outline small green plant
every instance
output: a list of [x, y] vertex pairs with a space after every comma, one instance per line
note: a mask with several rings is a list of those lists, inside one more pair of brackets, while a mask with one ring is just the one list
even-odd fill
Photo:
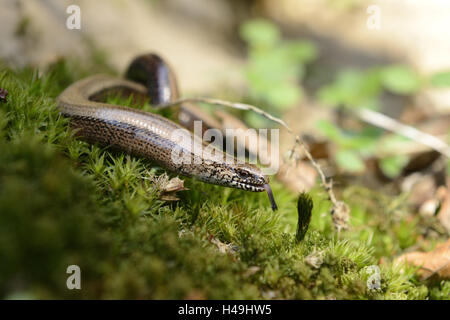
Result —
[[450, 85], [450, 71], [442, 71], [434, 74], [429, 78], [429, 82], [431, 86], [438, 88], [448, 88]]
[[[292, 107], [299, 103], [302, 98], [302, 92], [301, 81], [305, 73], [305, 69], [306, 65], [315, 59], [317, 55], [316, 47], [311, 43], [307, 41], [292, 40], [292, 41], [283, 40], [279, 28], [271, 22], [263, 19], [257, 19], [245, 22], [240, 29], [240, 34], [242, 38], [248, 45], [248, 63], [246, 67], [245, 72], [248, 82], [250, 99], [267, 108], [276, 113]], [[261, 120], [249, 113], [248, 120], [252, 123], [261, 124]]]
[[298, 198], [297, 203], [298, 219], [296, 237], [296, 241], [299, 242], [303, 240], [309, 227], [313, 207], [313, 203], [311, 197], [306, 193], [301, 193]]

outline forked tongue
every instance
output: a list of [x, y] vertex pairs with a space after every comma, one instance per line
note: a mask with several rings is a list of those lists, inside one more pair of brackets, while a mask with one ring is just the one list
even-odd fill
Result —
[[273, 195], [271, 188], [269, 184], [264, 184], [264, 186], [263, 186], [267, 192], [269, 199], [271, 203], [272, 210], [275, 211], [278, 209], [274, 198]]

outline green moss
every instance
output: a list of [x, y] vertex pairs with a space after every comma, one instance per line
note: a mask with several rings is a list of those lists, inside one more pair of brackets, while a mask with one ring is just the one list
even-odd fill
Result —
[[83, 265], [83, 275], [86, 279], [86, 290], [87, 296], [95, 297], [96, 278], [101, 275], [102, 259], [107, 256], [109, 241], [101, 222], [103, 211], [92, 196], [95, 192], [91, 180], [74, 171], [67, 161], [55, 152], [54, 148], [43, 144], [37, 139], [30, 137], [20, 137], [8, 142], [1, 140], [0, 169], [0, 236], [0, 295], [7, 296], [18, 291], [26, 291], [34, 297], [47, 297], [70, 296], [75, 293], [67, 290], [65, 283], [67, 266], [74, 264]]
[[[147, 161], [74, 139], [65, 119], [59, 118], [54, 98], [66, 85], [87, 74], [89, 69], [62, 60], [41, 74], [31, 70], [12, 71], [5, 68], [0, 74], [0, 87], [9, 90], [8, 102], [0, 104], [0, 244], [0, 297], [8, 298], [181, 298], [238, 299], [274, 298], [291, 299], [380, 299], [399, 298], [404, 299], [443, 298], [448, 290], [447, 281], [428, 290], [413, 277], [413, 269], [402, 273], [388, 262], [381, 265], [381, 288], [374, 291], [367, 288], [367, 266], [378, 265], [381, 258], [392, 255], [417, 242], [422, 233], [421, 226], [433, 226], [433, 221], [411, 220], [404, 208], [402, 199], [383, 196], [361, 188], [347, 188], [342, 195], [352, 206], [352, 230], [335, 235], [328, 211], [330, 205], [321, 189], [311, 191], [314, 205], [310, 228], [300, 243], [295, 240], [298, 215], [296, 206], [297, 197], [275, 181], [272, 187], [279, 206], [277, 213], [272, 212], [266, 195], [208, 185], [192, 179], [185, 179], [188, 190], [180, 193], [181, 200], [175, 204], [159, 200], [159, 179], [164, 179], [164, 171]], [[66, 267], [72, 264], [80, 265], [82, 273], [81, 290], [66, 290]], [[97, 63], [92, 72], [109, 70]]]

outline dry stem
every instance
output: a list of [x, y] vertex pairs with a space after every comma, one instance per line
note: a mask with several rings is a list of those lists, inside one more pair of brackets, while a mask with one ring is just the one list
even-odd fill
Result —
[[354, 113], [362, 120], [372, 125], [379, 127], [397, 134], [411, 139], [416, 142], [426, 146], [450, 158], [450, 146], [440, 139], [430, 134], [421, 131], [413, 127], [404, 124], [381, 113], [367, 109], [357, 109]]

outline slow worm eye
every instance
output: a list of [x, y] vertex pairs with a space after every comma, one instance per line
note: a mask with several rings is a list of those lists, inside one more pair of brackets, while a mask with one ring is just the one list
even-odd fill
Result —
[[238, 173], [240, 177], [245, 178], [246, 178], [250, 175], [245, 171], [241, 171]]

